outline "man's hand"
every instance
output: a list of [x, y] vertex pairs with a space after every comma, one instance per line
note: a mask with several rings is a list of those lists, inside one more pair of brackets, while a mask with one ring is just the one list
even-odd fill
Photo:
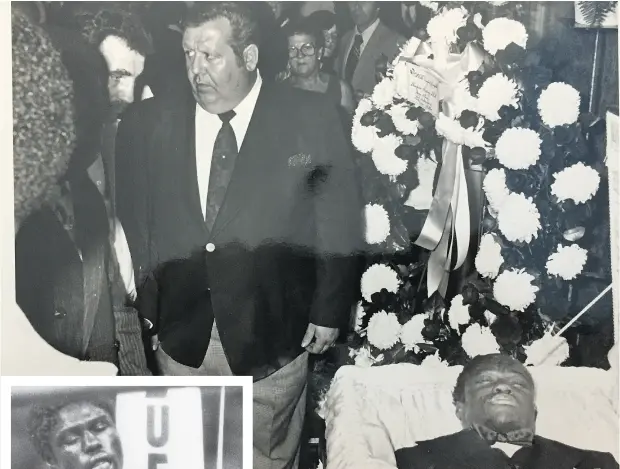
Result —
[[315, 354], [321, 354], [328, 350], [333, 345], [339, 334], [338, 328], [332, 328], [320, 326], [310, 323], [301, 344], [308, 352]]

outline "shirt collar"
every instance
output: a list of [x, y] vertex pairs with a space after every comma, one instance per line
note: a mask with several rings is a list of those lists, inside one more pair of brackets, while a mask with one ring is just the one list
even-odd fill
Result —
[[357, 34], [361, 34], [363, 41], [364, 44], [367, 44], [368, 41], [374, 32], [377, 28], [380, 22], [380, 18], [377, 18], [369, 27], [364, 30], [364, 32], [360, 33], [358, 28], [356, 25], [355, 29], [355, 33]]

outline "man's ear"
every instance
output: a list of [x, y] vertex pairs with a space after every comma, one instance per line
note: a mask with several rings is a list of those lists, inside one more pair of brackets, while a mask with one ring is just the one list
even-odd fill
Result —
[[457, 402], [453, 405], [455, 405], [457, 419], [458, 418], [463, 424], [465, 420], [465, 408], [464, 404], [460, 402]]
[[243, 52], [243, 57], [246, 69], [251, 72], [255, 71], [258, 63], [259, 51], [258, 47], [254, 44], [249, 44]]

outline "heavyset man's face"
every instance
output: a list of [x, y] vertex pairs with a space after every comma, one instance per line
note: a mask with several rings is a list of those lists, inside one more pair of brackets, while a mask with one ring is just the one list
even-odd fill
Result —
[[104, 410], [94, 405], [87, 403], [77, 403], [68, 405], [59, 411], [57, 423], [52, 430], [50, 437], [54, 466], [59, 469], [122, 469], [123, 463], [123, 455], [120, 437], [110, 415]]
[[487, 369], [468, 379], [465, 385], [465, 397], [463, 405], [457, 405], [457, 413], [465, 425], [469, 426], [473, 423], [484, 425], [498, 432], [506, 432], [526, 428], [533, 428], [536, 416], [535, 397], [534, 385], [530, 377], [516, 367], [512, 368], [503, 368]]
[[245, 96], [251, 87], [250, 75], [256, 68], [258, 60], [258, 48], [254, 45], [247, 46], [241, 58], [236, 55], [231, 45], [232, 37], [232, 29], [228, 19], [218, 18], [195, 27], [186, 28], [183, 38], [183, 48], [185, 53], [188, 78], [195, 98], [199, 105], [208, 112], [218, 114], [233, 109]]

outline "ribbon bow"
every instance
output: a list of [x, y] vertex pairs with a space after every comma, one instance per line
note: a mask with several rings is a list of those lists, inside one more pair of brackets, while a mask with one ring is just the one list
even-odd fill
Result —
[[[436, 188], [428, 214], [420, 234], [414, 243], [432, 252], [428, 262], [427, 285], [429, 298], [436, 290], [444, 297], [447, 289], [453, 250], [456, 245], [457, 255], [455, 270], [462, 266], [468, 254], [470, 238], [470, 216], [468, 191], [462, 154], [460, 145], [445, 139], [442, 150], [442, 162]], [[429, 44], [421, 42], [413, 58], [401, 57], [401, 60], [424, 68], [438, 79], [438, 98], [441, 103], [441, 112], [450, 118], [454, 115], [454, 104], [451, 100], [454, 88], [471, 71], [479, 69], [483, 62], [483, 53], [470, 43], [461, 54], [450, 53], [447, 44]]]
[[533, 441], [534, 435], [533, 429], [529, 428], [520, 429], [504, 433], [495, 431], [483, 425], [474, 424], [473, 429], [485, 440], [491, 445], [497, 442], [504, 443], [508, 443], [523, 446], [531, 446]]

